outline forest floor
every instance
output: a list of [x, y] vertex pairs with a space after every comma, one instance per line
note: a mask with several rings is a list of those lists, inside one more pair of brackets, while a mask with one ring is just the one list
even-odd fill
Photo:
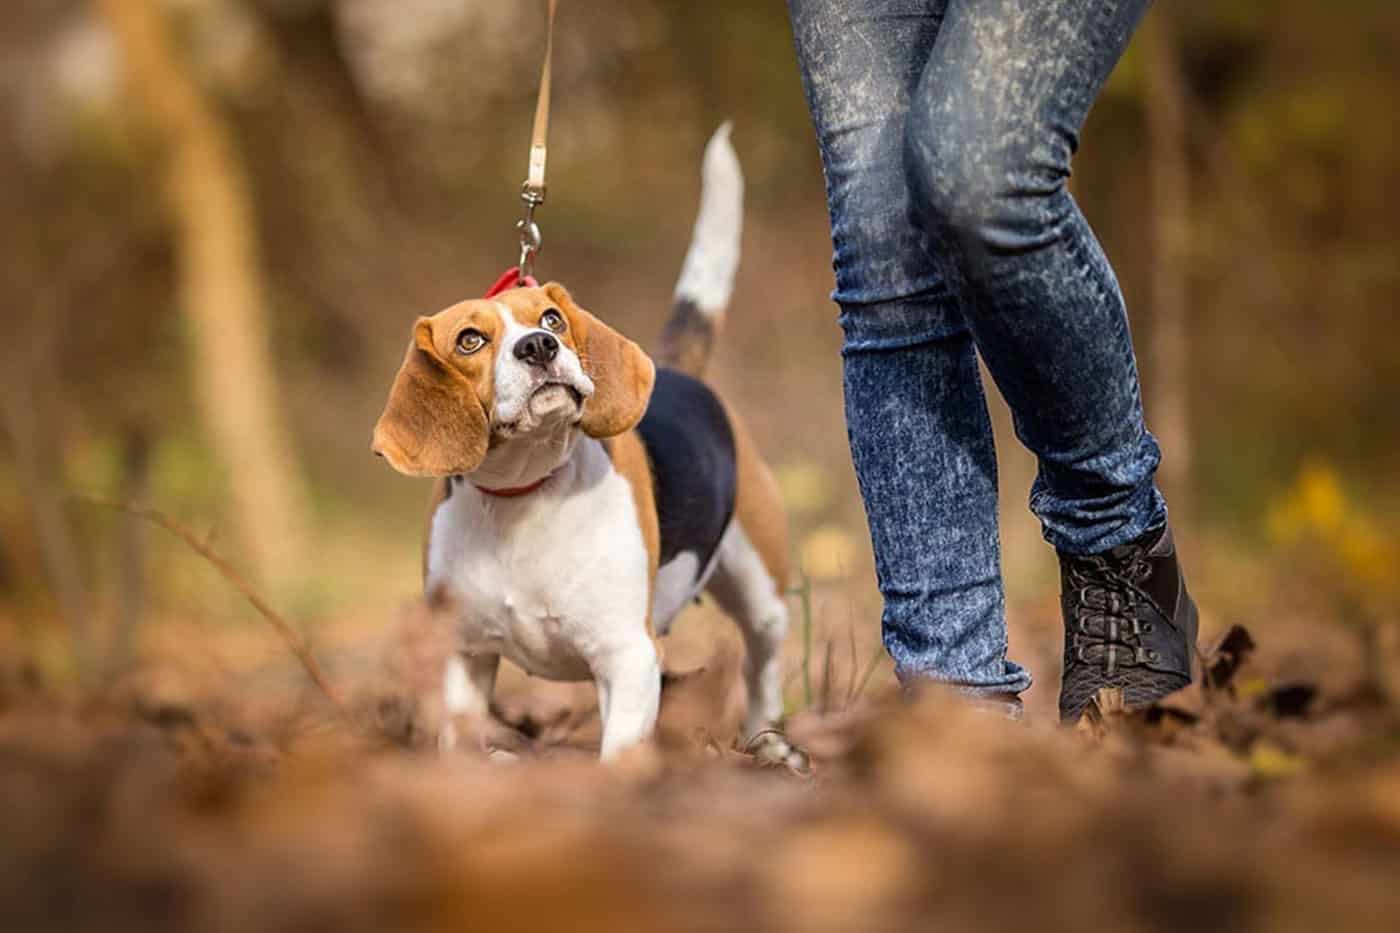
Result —
[[[271, 672], [214, 672], [168, 660], [146, 663], [83, 695], [50, 684], [17, 652], [0, 669], [0, 926], [7, 930], [805, 930], [1394, 930], [1400, 900], [1400, 707], [1362, 685], [1356, 650], [1334, 625], [1276, 626], [1263, 633], [1215, 634], [1208, 659], [1217, 688], [1192, 688], [1162, 707], [1129, 716], [1109, 710], [1068, 729], [1053, 722], [1055, 683], [1039, 684], [1020, 723], [936, 694], [905, 701], [880, 677], [862, 691], [855, 652], [793, 642], [789, 734], [811, 757], [806, 773], [758, 763], [730, 745], [740, 702], [734, 641], [703, 620], [676, 649], [672, 668], [692, 671], [667, 689], [659, 742], [605, 768], [593, 761], [598, 728], [588, 689], [505, 676], [497, 704], [513, 754], [437, 753], [429, 688], [441, 650], [430, 622], [407, 610], [393, 628], [325, 646], [348, 718], [286, 666]], [[1017, 618], [1012, 635], [1042, 671], [1054, 671], [1055, 628]], [[1297, 657], [1311, 658], [1326, 677], [1296, 666]]]

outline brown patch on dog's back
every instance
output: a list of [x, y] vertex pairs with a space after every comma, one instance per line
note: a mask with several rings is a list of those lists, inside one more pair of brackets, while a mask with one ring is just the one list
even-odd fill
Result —
[[785, 593], [789, 583], [788, 535], [786, 515], [780, 490], [770, 470], [759, 454], [756, 446], [745, 425], [736, 415], [732, 407], [726, 404], [725, 408], [734, 433], [737, 463], [737, 486], [735, 516], [781, 593]]

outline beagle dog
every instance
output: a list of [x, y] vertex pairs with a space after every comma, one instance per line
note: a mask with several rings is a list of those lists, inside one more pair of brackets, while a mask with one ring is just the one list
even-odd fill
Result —
[[402, 474], [437, 478], [424, 554], [424, 590], [431, 604], [449, 607], [461, 648], [444, 673], [444, 700], [450, 714], [485, 720], [502, 656], [541, 678], [595, 681], [603, 728], [601, 755], [605, 760], [652, 734], [658, 712], [662, 672], [657, 641], [685, 606], [707, 591], [740, 627], [746, 651], [745, 677], [749, 703], [743, 727], [746, 740], [767, 732], [783, 715], [780, 651], [787, 626], [787, 529], [777, 485], [736, 413], [699, 379], [730, 296], [740, 240], [743, 180], [725, 125], [706, 147], [700, 212], [655, 363], [641, 348], [585, 309], [558, 283], [510, 289], [488, 299], [464, 301], [414, 323], [411, 342], [374, 432], [373, 449]]

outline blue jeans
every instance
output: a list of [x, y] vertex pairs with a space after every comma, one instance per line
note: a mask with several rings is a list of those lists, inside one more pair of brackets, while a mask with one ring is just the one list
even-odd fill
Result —
[[1039, 459], [1029, 503], [1051, 544], [1064, 553], [1089, 555], [1136, 539], [1166, 523], [1166, 506], [1153, 481], [1160, 450], [1144, 423], [1137, 371], [1124, 305], [1112, 268], [1065, 185], [1083, 121], [1150, 0], [788, 0], [797, 51], [824, 167], [832, 228], [849, 438], [872, 537], [884, 607], [883, 638], [901, 680], [934, 679], [978, 693], [1020, 692], [1030, 685], [1030, 674], [1008, 658], [998, 534], [996, 455], [977, 363], [979, 353], [1011, 409], [1017, 436]]

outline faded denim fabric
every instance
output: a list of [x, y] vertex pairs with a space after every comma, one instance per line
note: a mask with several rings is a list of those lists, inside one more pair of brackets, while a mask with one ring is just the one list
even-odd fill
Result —
[[1161, 453], [1144, 424], [1137, 371], [1122, 297], [1110, 265], [1065, 185], [1083, 121], [1150, 0], [788, 0], [799, 62], [824, 166], [833, 236], [849, 439], [870, 526], [882, 595], [884, 640], [902, 680], [934, 679], [980, 693], [1019, 692], [1031, 684], [1028, 672], [1008, 659], [999, 548], [995, 449], [976, 359], [979, 353], [1011, 408], [1017, 435], [1040, 461], [1029, 501], [1051, 545], [1070, 554], [1091, 554], [1124, 544], [1166, 523], [1166, 506], [1153, 481]]

